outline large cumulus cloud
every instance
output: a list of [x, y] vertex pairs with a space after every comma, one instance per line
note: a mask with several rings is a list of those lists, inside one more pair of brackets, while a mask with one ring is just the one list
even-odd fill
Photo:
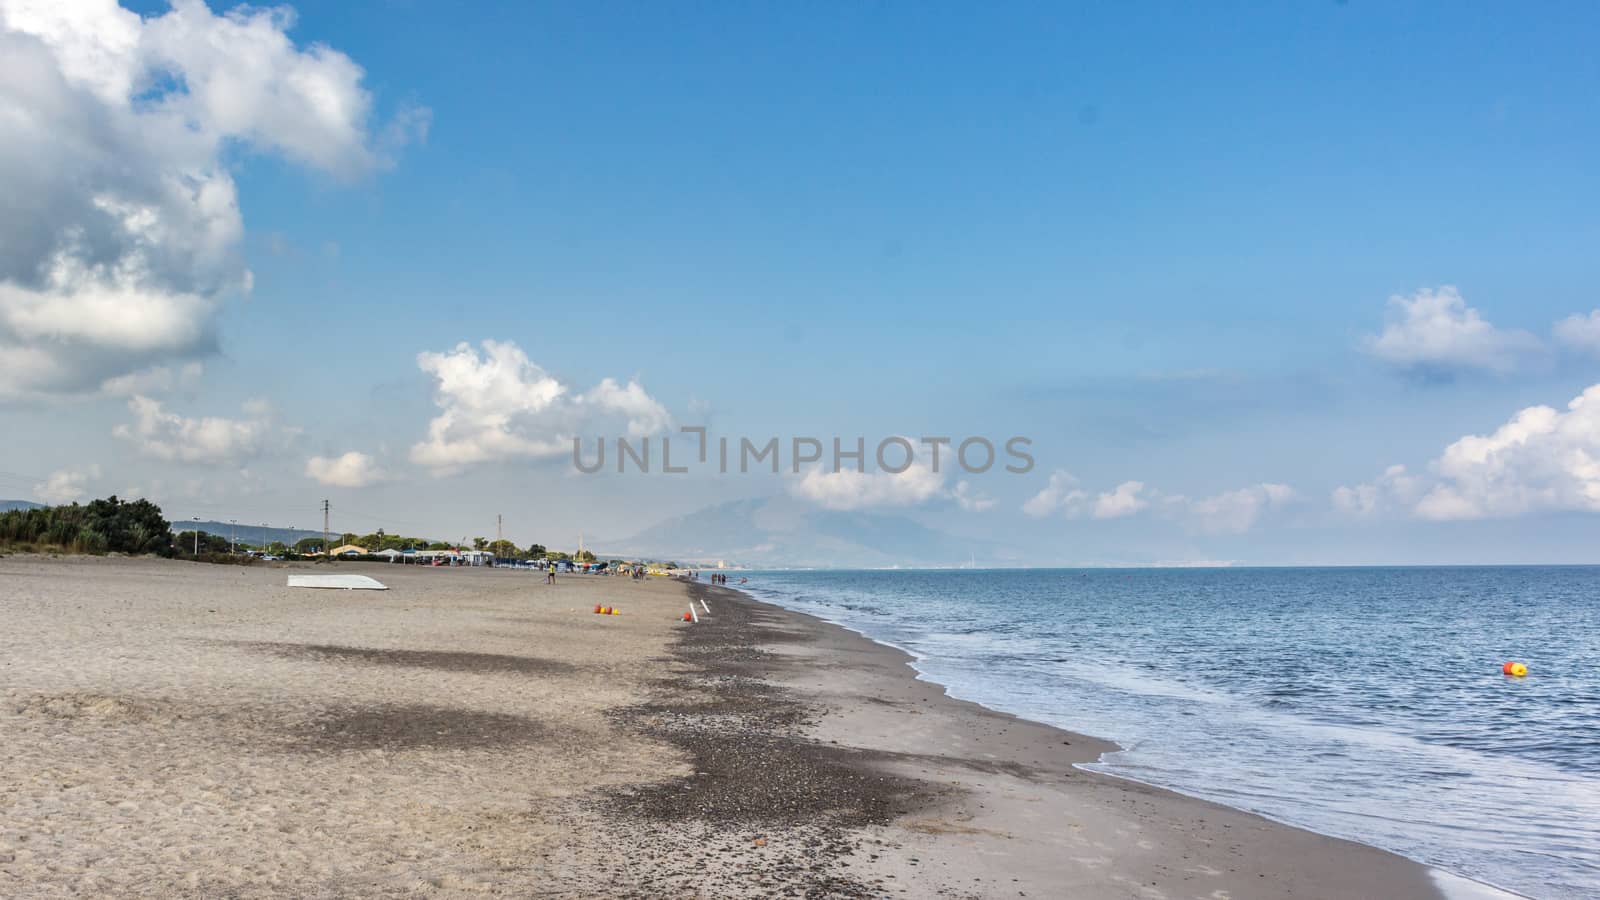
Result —
[[[298, 49], [287, 34], [294, 18], [289, 10], [241, 8], [219, 16], [199, 0], [177, 0], [166, 14], [144, 19], [109, 0], [0, 0], [0, 195], [0, 398], [95, 391], [101, 384], [214, 351], [217, 311], [228, 296], [249, 291], [251, 279], [239, 249], [244, 228], [229, 160], [241, 150], [272, 153], [340, 179], [356, 177], [385, 165], [385, 142], [371, 133], [372, 97], [362, 86], [362, 69], [346, 55], [321, 45]], [[426, 120], [410, 112], [398, 120], [404, 126]]]

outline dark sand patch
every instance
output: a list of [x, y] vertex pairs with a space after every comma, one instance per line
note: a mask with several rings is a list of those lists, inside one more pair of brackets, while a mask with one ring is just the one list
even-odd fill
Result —
[[295, 659], [306, 659], [431, 669], [456, 672], [506, 673], [545, 675], [570, 673], [580, 668], [569, 663], [535, 657], [475, 652], [368, 648], [338, 645], [261, 642], [234, 642], [235, 646]]
[[540, 742], [548, 733], [541, 723], [521, 716], [419, 704], [385, 704], [360, 707], [333, 707], [297, 724], [291, 734], [291, 743], [297, 749], [314, 752], [323, 751], [437, 749], [489, 749]]
[[752, 704], [734, 695], [727, 704], [701, 702], [680, 710], [658, 704], [632, 708], [618, 716], [645, 734], [668, 741], [691, 755], [695, 774], [689, 778], [638, 788], [614, 796], [617, 811], [658, 821], [679, 822], [698, 820], [751, 826], [812, 824], [822, 821], [841, 828], [887, 823], [928, 799], [927, 785], [887, 774], [872, 765], [885, 760], [879, 755], [813, 742], [788, 733], [804, 716], [787, 702]]
[[[695, 626], [682, 629], [673, 653], [674, 660], [694, 667], [687, 673], [656, 681], [661, 700], [613, 712], [613, 717], [634, 730], [670, 742], [691, 756], [695, 776], [615, 794], [618, 811], [668, 823], [695, 820], [756, 825], [815, 824], [822, 821], [839, 828], [885, 823], [931, 798], [928, 784], [887, 774], [881, 766], [886, 756], [824, 744], [803, 737], [802, 729], [811, 722], [816, 711], [790, 692], [760, 678], [789, 661], [754, 647], [779, 633], [798, 642], [812, 639], [803, 633], [770, 627], [774, 616], [760, 607], [719, 592], [714, 612]], [[690, 594], [697, 599], [716, 589], [690, 583]]]
[[[773, 617], [765, 609], [725, 594], [712, 594], [713, 610], [696, 625], [682, 628], [671, 657], [681, 674], [655, 682], [655, 702], [612, 711], [612, 718], [631, 730], [677, 746], [691, 761], [692, 776], [611, 791], [600, 806], [615, 821], [638, 821], [648, 852], [670, 851], [684, 872], [661, 871], [652, 891], [618, 896], [654, 896], [691, 889], [713, 894], [832, 898], [879, 897], [891, 892], [890, 885], [866, 883], [849, 874], [847, 857], [862, 850], [862, 826], [885, 824], [930, 802], [940, 791], [931, 784], [890, 774], [882, 765], [889, 757], [810, 740], [803, 735], [819, 711], [789, 690], [761, 679], [791, 661], [757, 648], [777, 635], [798, 643], [813, 639], [807, 635], [764, 627]], [[706, 834], [702, 844], [686, 846], [670, 837], [685, 830]], [[690, 584], [690, 595], [698, 599], [711, 589]]]

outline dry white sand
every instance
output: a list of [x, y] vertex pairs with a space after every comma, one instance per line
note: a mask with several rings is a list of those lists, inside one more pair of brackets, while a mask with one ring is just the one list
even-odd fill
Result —
[[[567, 799], [598, 786], [681, 776], [681, 754], [620, 732], [602, 714], [606, 708], [636, 702], [683, 609], [682, 585], [656, 580], [564, 577], [552, 589], [535, 573], [370, 565], [340, 568], [372, 574], [391, 586], [388, 592], [289, 590], [284, 567], [232, 567], [153, 560], [9, 557], [0, 568], [0, 896], [195, 895], [199, 896], [528, 893], [549, 884], [541, 861], [566, 837]], [[619, 606], [624, 616], [593, 616], [597, 601]]]

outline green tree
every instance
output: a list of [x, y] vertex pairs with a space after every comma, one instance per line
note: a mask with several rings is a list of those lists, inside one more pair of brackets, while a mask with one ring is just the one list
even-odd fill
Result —
[[94, 553], [113, 552], [172, 555], [173, 541], [170, 526], [158, 506], [146, 500], [124, 502], [113, 496], [93, 501], [84, 507], [77, 504], [8, 511], [0, 515], [0, 545], [37, 544], [57, 547], [72, 552]]

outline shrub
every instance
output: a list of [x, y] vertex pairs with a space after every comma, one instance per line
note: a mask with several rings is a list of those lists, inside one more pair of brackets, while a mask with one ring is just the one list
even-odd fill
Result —
[[111, 552], [170, 555], [172, 538], [169, 524], [159, 507], [147, 500], [123, 501], [114, 496], [88, 503], [0, 512], [0, 545], [10, 546], [41, 545], [73, 552], [97, 554]]

